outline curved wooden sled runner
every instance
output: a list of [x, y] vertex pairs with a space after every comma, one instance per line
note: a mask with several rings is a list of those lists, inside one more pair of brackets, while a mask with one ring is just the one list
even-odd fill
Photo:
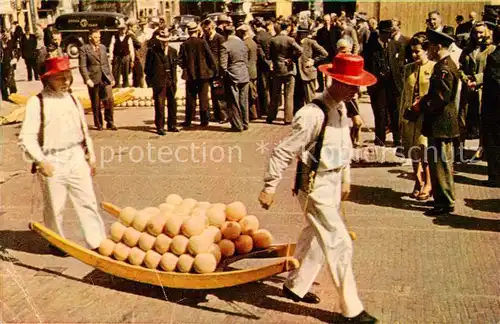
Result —
[[[222, 261], [218, 268], [217, 272], [206, 274], [190, 274], [161, 271], [133, 265], [104, 256], [63, 238], [44, 226], [36, 222], [30, 222], [30, 229], [38, 233], [53, 245], [84, 263], [109, 274], [126, 279], [159, 286], [183, 289], [212, 289], [230, 287], [260, 280], [274, 275], [293, 270], [299, 267], [299, 262], [292, 256], [295, 249], [295, 244], [280, 244], [274, 245], [267, 249], [233, 257]], [[254, 268], [238, 270], [222, 271], [231, 264], [239, 260], [249, 258], [283, 258], [272, 264]], [[109, 203], [102, 203], [102, 208], [114, 216], [118, 216], [120, 208]]]

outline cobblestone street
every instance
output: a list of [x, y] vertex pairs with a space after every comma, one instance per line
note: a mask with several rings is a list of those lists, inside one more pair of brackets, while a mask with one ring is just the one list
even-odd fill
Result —
[[[429, 207], [408, 197], [413, 187], [411, 164], [355, 165], [352, 172], [352, 193], [345, 206], [348, 227], [358, 233], [354, 245], [354, 269], [360, 296], [366, 309], [383, 323], [500, 323], [500, 190], [482, 186], [487, 177], [486, 163], [457, 165], [455, 177], [458, 202], [450, 221], [440, 222], [423, 214]], [[335, 322], [339, 317], [338, 295], [325, 267], [312, 288], [322, 301], [314, 306], [294, 302], [279, 295], [285, 274], [242, 286], [208, 291], [189, 291], [150, 286], [108, 275], [71, 258], [62, 258], [51, 255], [44, 239], [28, 229], [29, 221], [43, 222], [41, 193], [17, 145], [20, 124], [2, 126], [2, 212], [0, 220], [0, 323], [258, 323], [310, 323]], [[267, 211], [261, 208], [257, 199], [271, 150], [292, 128], [279, 124], [269, 125], [262, 120], [252, 123], [248, 132], [229, 133], [229, 125], [212, 124], [204, 129], [196, 127], [161, 137], [155, 133], [153, 108], [115, 109], [117, 132], [93, 130], [92, 115], [87, 115], [99, 165], [95, 179], [95, 189], [99, 201], [108, 201], [120, 206], [146, 207], [159, 205], [171, 192], [202, 201], [229, 203], [240, 199], [259, 220], [262, 227], [271, 230], [277, 243], [295, 242], [305, 221], [298, 202], [292, 196], [295, 162], [291, 165], [277, 192], [275, 204]], [[69, 240], [85, 245], [70, 202], [65, 217], [65, 234]], [[366, 126], [361, 134], [365, 145], [373, 145], [373, 118], [367, 96], [363, 97], [361, 107]], [[17, 77], [19, 92], [26, 95], [36, 93], [42, 86], [37, 82], [26, 82], [24, 65], [20, 64]], [[78, 70], [74, 70], [76, 90], [85, 90]], [[108, 228], [115, 218], [101, 211]], [[4, 103], [0, 114], [6, 114], [13, 106]], [[184, 119], [184, 105], [178, 111], [179, 123]], [[477, 141], [468, 141], [472, 151], [478, 145]], [[184, 91], [181, 83], [178, 95]]]

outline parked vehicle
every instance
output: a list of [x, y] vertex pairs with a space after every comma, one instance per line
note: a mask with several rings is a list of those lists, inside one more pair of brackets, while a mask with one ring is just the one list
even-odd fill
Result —
[[61, 46], [70, 58], [78, 58], [79, 52], [79, 47], [88, 42], [89, 34], [89, 30], [92, 28], [98, 28], [101, 32], [101, 43], [107, 47], [109, 46], [112, 37], [118, 30], [117, 28], [120, 23], [126, 21], [126, 16], [117, 13], [109, 12], [79, 12], [75, 13], [63, 14], [58, 17], [55, 22], [55, 27], [62, 33], [62, 41]]
[[182, 16], [177, 16], [173, 18], [173, 23], [170, 29], [170, 35], [169, 37], [170, 41], [184, 41], [190, 37], [187, 33], [187, 23], [195, 21], [193, 22], [200, 23], [200, 17], [193, 15], [180, 15]]

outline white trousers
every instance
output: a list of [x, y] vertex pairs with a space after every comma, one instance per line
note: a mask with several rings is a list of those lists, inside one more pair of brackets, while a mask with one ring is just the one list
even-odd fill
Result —
[[[309, 197], [307, 209], [307, 218], [308, 224], [301, 233], [296, 248], [295, 257], [301, 262], [301, 266], [290, 273], [284, 285], [300, 297], [304, 296], [310, 289], [326, 260], [332, 277], [340, 297], [340, 306], [344, 317], [353, 317], [359, 315], [363, 310], [363, 306], [359, 298], [352, 268], [352, 259], [353, 249], [351, 239], [340, 215], [341, 183], [341, 172], [331, 172], [323, 173], [319, 172], [316, 177], [314, 188]], [[306, 194], [301, 190], [298, 197], [303, 209], [306, 202]]]
[[86, 241], [91, 249], [97, 248], [105, 236], [104, 224], [99, 214], [97, 202], [92, 183], [92, 178], [90, 174], [90, 168], [85, 158], [84, 152], [81, 146], [75, 146], [73, 148], [59, 152], [53, 152], [48, 155], [47, 159], [54, 167], [54, 174], [51, 178], [40, 175], [44, 202], [44, 221], [47, 227], [64, 237], [63, 224], [63, 210], [67, 199], [68, 193], [79, 219], [82, 231]]

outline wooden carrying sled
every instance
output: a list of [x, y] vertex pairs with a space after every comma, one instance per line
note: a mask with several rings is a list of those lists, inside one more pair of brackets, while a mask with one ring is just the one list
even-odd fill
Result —
[[[180, 289], [212, 289], [230, 287], [257, 281], [274, 275], [293, 270], [299, 268], [299, 261], [292, 256], [295, 249], [295, 244], [276, 244], [267, 249], [223, 259], [214, 273], [202, 274], [169, 272], [137, 266], [105, 256], [81, 246], [64, 238], [37, 222], [30, 222], [30, 229], [36, 232], [56, 247], [82, 262], [102, 271], [115, 276], [147, 284]], [[230, 264], [243, 259], [256, 259], [259, 258], [281, 258], [274, 263], [258, 267], [238, 270], [228, 269]], [[119, 217], [120, 208], [110, 203], [103, 202], [101, 207], [114, 217]]]

